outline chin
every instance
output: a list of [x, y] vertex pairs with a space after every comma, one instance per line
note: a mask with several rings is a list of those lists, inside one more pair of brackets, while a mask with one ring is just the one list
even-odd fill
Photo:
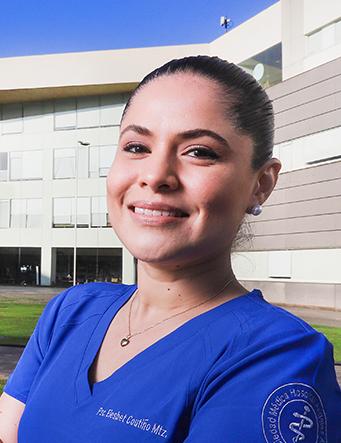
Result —
[[142, 262], [153, 264], [165, 264], [170, 263], [176, 261], [179, 254], [177, 251], [163, 251], [156, 247], [150, 247], [146, 248], [140, 247], [134, 247], [130, 248], [129, 245], [126, 245], [127, 248], [132, 255], [138, 260]]

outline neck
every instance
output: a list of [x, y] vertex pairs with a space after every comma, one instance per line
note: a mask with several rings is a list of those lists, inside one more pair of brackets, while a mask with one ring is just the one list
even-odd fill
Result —
[[[236, 280], [231, 267], [230, 260], [226, 257], [212, 259], [203, 263], [199, 263], [186, 267], [182, 266], [178, 268], [174, 267], [170, 268], [157, 266], [153, 264], [144, 262], [138, 262], [138, 285], [139, 291], [137, 301], [137, 307], [140, 312], [159, 313], [178, 311], [213, 298], [215, 303], [247, 292]], [[223, 287], [230, 282], [226, 288]]]

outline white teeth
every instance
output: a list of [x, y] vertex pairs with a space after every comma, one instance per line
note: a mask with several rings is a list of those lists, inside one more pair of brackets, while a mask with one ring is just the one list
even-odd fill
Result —
[[174, 212], [172, 212], [164, 210], [154, 210], [143, 208], [138, 207], [134, 207], [134, 212], [140, 214], [150, 216], [176, 216], [178, 215]]

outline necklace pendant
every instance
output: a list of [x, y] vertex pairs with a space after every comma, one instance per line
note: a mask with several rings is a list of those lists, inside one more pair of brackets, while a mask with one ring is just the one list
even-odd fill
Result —
[[130, 342], [129, 338], [124, 337], [120, 342], [120, 345], [123, 347], [127, 346]]

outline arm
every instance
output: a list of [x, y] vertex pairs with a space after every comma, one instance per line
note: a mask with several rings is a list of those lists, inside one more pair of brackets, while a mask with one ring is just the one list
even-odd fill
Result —
[[33, 332], [18, 362], [14, 371], [9, 378], [4, 388], [4, 392], [0, 397], [0, 443], [17, 443], [18, 435], [18, 428], [32, 384], [39, 370], [41, 364], [47, 351], [49, 342], [51, 336], [58, 310], [63, 298], [67, 291], [56, 297], [48, 303]]
[[5, 393], [0, 396], [0, 443], [17, 443], [17, 435], [19, 423], [23, 412], [25, 407], [25, 404], [18, 400], [12, 397]]

